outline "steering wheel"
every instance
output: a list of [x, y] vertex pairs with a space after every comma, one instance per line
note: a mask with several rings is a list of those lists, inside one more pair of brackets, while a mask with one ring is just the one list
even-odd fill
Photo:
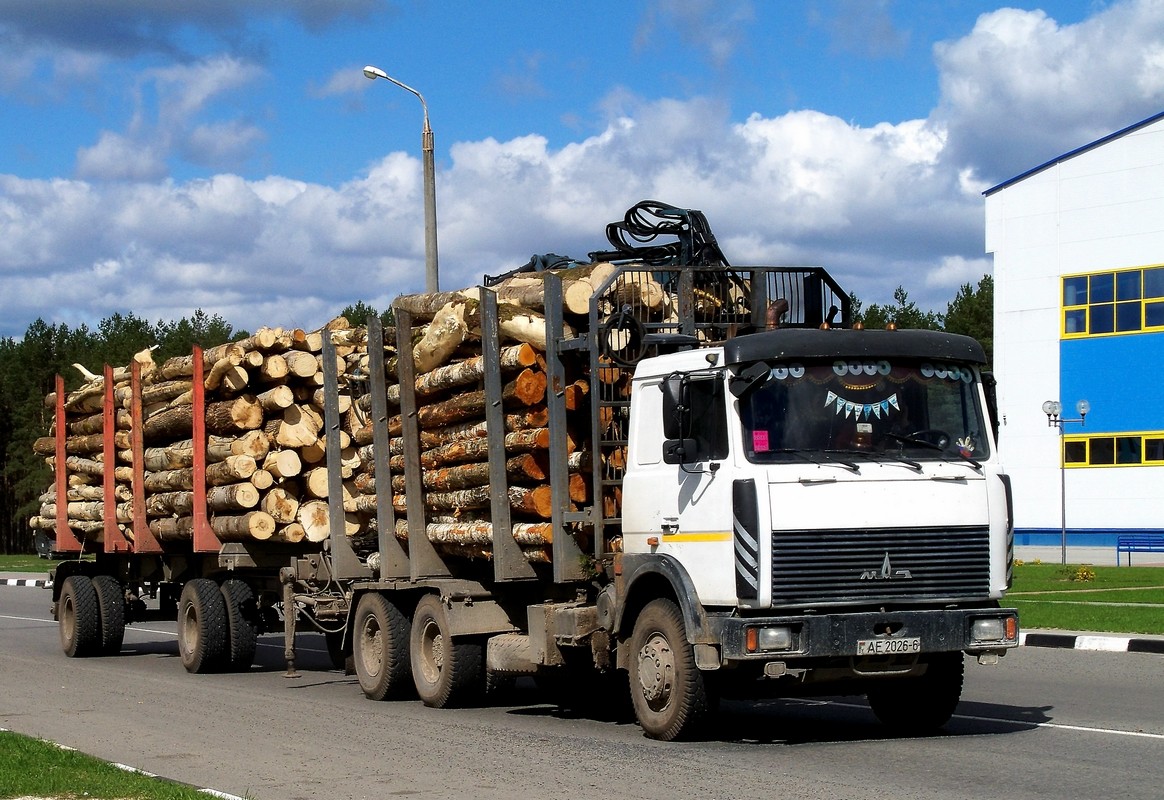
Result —
[[904, 438], [928, 443], [939, 449], [943, 449], [951, 442], [951, 436], [944, 431], [937, 429], [921, 429], [910, 433]]

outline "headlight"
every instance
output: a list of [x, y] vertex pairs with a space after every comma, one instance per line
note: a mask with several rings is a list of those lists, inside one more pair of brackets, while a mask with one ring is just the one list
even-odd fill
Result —
[[758, 629], [758, 648], [763, 651], [776, 650], [788, 650], [792, 648], [792, 633], [791, 628], [783, 626], [779, 627], [763, 628]]
[[1006, 641], [1015, 638], [1016, 633], [1014, 620], [1011, 616], [1002, 618], [981, 618], [973, 620], [971, 630], [971, 640], [973, 644], [992, 642]]

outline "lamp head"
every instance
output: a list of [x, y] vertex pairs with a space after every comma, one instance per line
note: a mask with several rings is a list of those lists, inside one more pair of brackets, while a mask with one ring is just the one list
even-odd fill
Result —
[[1091, 411], [1090, 403], [1084, 399], [1078, 401], [1076, 404], [1076, 410], [1080, 417], [1084, 417]]
[[1057, 401], [1049, 400], [1042, 403], [1042, 409], [1045, 414], [1050, 417], [1059, 415], [1061, 411], [1061, 404]]
[[372, 65], [368, 65], [363, 68], [363, 75], [370, 80], [373, 80], [379, 78], [387, 79], [388, 77], [384, 71]]

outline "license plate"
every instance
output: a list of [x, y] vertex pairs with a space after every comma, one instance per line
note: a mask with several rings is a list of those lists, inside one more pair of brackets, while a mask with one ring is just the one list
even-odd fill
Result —
[[916, 654], [921, 652], [921, 637], [902, 637], [900, 638], [868, 639], [857, 640], [857, 656], [874, 655]]

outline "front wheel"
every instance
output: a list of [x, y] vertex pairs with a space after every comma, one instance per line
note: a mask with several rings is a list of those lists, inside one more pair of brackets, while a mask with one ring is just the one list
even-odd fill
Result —
[[450, 634], [450, 628], [445, 608], [438, 595], [428, 594], [421, 599], [414, 614], [411, 635], [411, 661], [414, 684], [421, 700], [430, 707], [444, 708], [467, 702], [483, 693], [485, 681], [484, 647], [479, 641], [454, 640]]
[[923, 735], [935, 732], [952, 717], [960, 698], [964, 674], [964, 659], [960, 652], [936, 654], [930, 657], [925, 673], [919, 677], [896, 679], [890, 678], [868, 690], [867, 699], [871, 708], [880, 721], [898, 735]]
[[630, 692], [636, 716], [645, 734], [651, 738], [667, 741], [691, 737], [714, 712], [714, 703], [703, 674], [696, 665], [693, 647], [687, 642], [683, 617], [677, 605], [669, 599], [656, 599], [646, 605], [635, 622], [631, 638], [629, 673]]

